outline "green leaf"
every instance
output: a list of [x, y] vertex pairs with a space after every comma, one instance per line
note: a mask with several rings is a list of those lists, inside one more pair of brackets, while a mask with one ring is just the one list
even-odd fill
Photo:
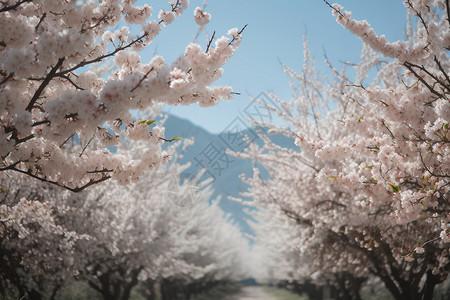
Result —
[[172, 141], [177, 140], [183, 139], [181, 137], [177, 136], [176, 136], [171, 139]]
[[399, 186], [394, 185], [389, 183], [389, 185], [392, 189], [394, 193], [395, 193], [399, 192], [400, 188], [399, 190]]
[[148, 125], [150, 125], [156, 121], [157, 120], [149, 120], [145, 123]]
[[445, 123], [447, 124], [444, 124], [444, 129], [448, 130], [449, 128], [449, 123]]
[[372, 166], [368, 165], [370, 166], [365, 166], [366, 168], [371, 169], [374, 167]]
[[94, 136], [90, 138], [89, 142], [90, 142], [95, 139], [95, 136]]
[[138, 123], [138, 124], [142, 124], [147, 122], [147, 120], [143, 120], [139, 122]]
[[376, 179], [372, 178], [370, 178], [371, 182], [375, 183], [376, 185], [378, 182]]
[[433, 184], [430, 185], [430, 190], [434, 190], [435, 189], [435, 185]]
[[426, 176], [422, 178], [421, 181], [424, 185], [425, 184], [428, 182], [429, 176]]
[[426, 219], [427, 217], [423, 215], [418, 217], [420, 218], [418, 219]]
[[336, 179], [338, 177], [334, 176], [329, 176], [329, 178]]
[[361, 119], [362, 121], [364, 117], [362, 115], [358, 120], [358, 122], [361, 122]]

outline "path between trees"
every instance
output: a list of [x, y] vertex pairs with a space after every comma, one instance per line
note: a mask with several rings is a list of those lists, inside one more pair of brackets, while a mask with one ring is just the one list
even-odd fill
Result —
[[240, 293], [226, 300], [277, 300], [276, 298], [270, 295], [264, 291], [262, 287], [255, 286], [252, 286], [248, 287], [244, 287]]

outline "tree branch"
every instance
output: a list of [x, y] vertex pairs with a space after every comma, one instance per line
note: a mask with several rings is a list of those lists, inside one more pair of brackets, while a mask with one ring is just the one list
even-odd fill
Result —
[[215, 35], [215, 31], [214, 31], [212, 36], [207, 45], [207, 47], [205, 53], [206, 53], [208, 52], [210, 47]]
[[440, 178], [450, 178], [450, 175], [444, 175], [436, 174], [432, 172], [431, 171], [427, 166], [424, 161], [423, 158], [421, 151], [419, 151], [419, 156], [422, 163], [422, 164], [428, 173], [429, 172], [432, 176]]
[[[237, 36], [241, 35], [241, 34], [248, 25], [247, 23], [238, 33]], [[234, 35], [233, 38], [228, 44], [228, 45], [232, 45], [236, 39], [236, 38]]]
[[0, 85], [3, 85], [5, 83], [14, 76], [14, 73], [11, 73], [3, 79], [0, 83]]
[[446, 4], [447, 16], [447, 20], [450, 26], [450, 7], [449, 0], [446, 0]]
[[14, 10], [24, 3], [28, 2], [32, 2], [32, 0], [21, 0], [23, 1], [19, 1], [15, 4], [10, 6], [6, 6], [0, 9], [0, 13], [2, 12], [11, 11], [9, 10]]
[[434, 94], [440, 98], [444, 98], [444, 95], [443, 95], [438, 92], [425, 81], [421, 76], [416, 73], [412, 67], [413, 65], [408, 62], [404, 62], [403, 65], [421, 82]]
[[134, 88], [129, 91], [132, 92], [138, 88], [144, 80], [148, 77], [149, 73], [150, 73], [154, 70], [153, 66], [143, 77]]
[[39, 87], [36, 91], [25, 110], [31, 112], [33, 108], [35, 103], [51, 80], [54, 78], [57, 71], [62, 65], [64, 61], [65, 58], [60, 58], [56, 64], [51, 70], [45, 78]]
[[337, 9], [332, 6], [328, 1], [324, 0], [325, 3], [331, 8], [335, 11], [342, 17], [343, 17], [343, 14]]
[[0, 171], [6, 170], [10, 170], [18, 172], [47, 183], [61, 187], [76, 193], [81, 191], [92, 185], [105, 181], [111, 178], [111, 176], [109, 175], [105, 175], [101, 177], [102, 178], [96, 180], [92, 179], [87, 183], [79, 187], [72, 188], [61, 184], [56, 181], [52, 181], [45, 178], [39, 177], [39, 176], [32, 173], [28, 170], [29, 171], [20, 170], [14, 166], [21, 162], [16, 162], [16, 163], [5, 168], [0, 169]]
[[143, 38], [147, 36], [147, 33], [144, 33], [144, 34], [134, 40], [128, 44], [124, 46], [120, 46], [117, 48], [112, 52], [98, 57], [94, 59], [89, 60], [80, 62], [79, 64], [69, 69], [56, 73], [55, 76], [60, 76], [76, 70], [77, 69], [93, 63], [99, 62], [108, 57], [113, 56], [120, 51], [124, 50], [132, 46], [143, 39]]
[[73, 81], [69, 76], [65, 75], [59, 75], [58, 77], [64, 78], [65, 79], [71, 83], [76, 89], [80, 90], [84, 90], [85, 89], [79, 86], [74, 82]]

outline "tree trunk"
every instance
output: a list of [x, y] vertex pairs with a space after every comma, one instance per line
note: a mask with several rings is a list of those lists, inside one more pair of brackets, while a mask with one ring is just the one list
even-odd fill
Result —
[[430, 269], [427, 273], [427, 279], [423, 288], [423, 295], [422, 299], [425, 300], [432, 299], [433, 297], [435, 287], [440, 281], [438, 276], [433, 275], [431, 270]]
[[42, 294], [41, 293], [34, 290], [30, 291], [28, 291], [27, 294], [27, 299], [32, 300], [42, 300], [43, 298]]

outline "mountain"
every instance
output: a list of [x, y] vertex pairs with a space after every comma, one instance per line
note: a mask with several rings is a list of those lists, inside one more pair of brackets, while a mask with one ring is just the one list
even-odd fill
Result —
[[[187, 120], [170, 114], [164, 125], [167, 137], [178, 136], [185, 138], [194, 138], [194, 144], [186, 149], [179, 163], [185, 163], [190, 162], [192, 166], [179, 176], [185, 178], [190, 178], [195, 176], [205, 168], [207, 170], [201, 179], [211, 178], [214, 180], [211, 184], [214, 191], [213, 195], [213, 199], [219, 196], [221, 197], [219, 204], [222, 209], [234, 220], [244, 233], [253, 234], [247, 222], [249, 216], [245, 211], [250, 208], [239, 203], [229, 200], [227, 196], [241, 197], [240, 193], [247, 191], [248, 185], [244, 184], [240, 178], [240, 173], [248, 177], [252, 176], [254, 164], [251, 160], [241, 160], [226, 153], [227, 148], [240, 153], [245, 148], [246, 144], [244, 140], [244, 136], [258, 144], [262, 144], [262, 140], [257, 136], [255, 128], [248, 127], [241, 118], [236, 118], [224, 131], [219, 134], [213, 134]], [[270, 136], [271, 140], [284, 147], [295, 148], [294, 140], [278, 134]], [[246, 201], [251, 199], [242, 198]]]

